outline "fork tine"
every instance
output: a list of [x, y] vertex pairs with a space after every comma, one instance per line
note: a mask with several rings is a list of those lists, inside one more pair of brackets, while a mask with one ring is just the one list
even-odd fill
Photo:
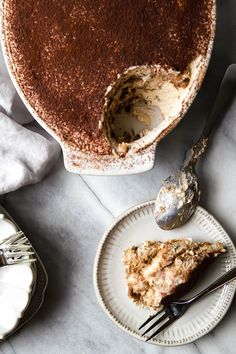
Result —
[[29, 244], [21, 244], [23, 245], [18, 246], [20, 245], [10, 245], [7, 249], [6, 247], [6, 251], [10, 252], [11, 251], [16, 252], [14, 251], [21, 250], [27, 250], [33, 247]]
[[143, 336], [153, 329], [155, 327], [170, 315], [169, 314], [167, 311], [159, 318], [158, 319], [158, 320], [154, 322], [155, 323], [151, 325], [142, 335]]
[[0, 245], [3, 245], [4, 243], [5, 246], [10, 244], [14, 242], [20, 238], [23, 234], [23, 232], [21, 231], [20, 231], [16, 232], [17, 233], [11, 235], [5, 239], [0, 243]]
[[9, 244], [9, 246], [14, 245], [19, 245], [23, 244], [27, 242], [29, 242], [26, 236], [22, 236], [25, 234], [22, 234], [22, 235]]
[[149, 316], [147, 320], [137, 329], [140, 330], [153, 319], [157, 316], [163, 312], [163, 309], [162, 309], [153, 315]]
[[9, 260], [7, 263], [7, 265], [13, 265], [20, 264], [24, 264], [36, 262], [36, 259], [34, 258], [28, 258], [26, 259], [21, 259]]
[[12, 252], [5, 252], [4, 255], [9, 258], [18, 258], [24, 256], [29, 256], [34, 254], [33, 250], [32, 252], [28, 251], [14, 251]]
[[29, 242], [26, 236], [23, 237], [17, 240], [17, 244], [22, 244], [26, 242]]
[[172, 323], [175, 321], [175, 318], [171, 318], [166, 322], [155, 332], [148, 338], [147, 337], [146, 342], [148, 342], [150, 340], [162, 331]]
[[24, 244], [22, 245], [10, 245], [9, 247], [5, 248], [4, 247], [5, 253], [8, 252], [15, 252], [23, 250], [25, 251], [33, 249], [32, 248], [32, 247], [29, 243], [28, 245]]

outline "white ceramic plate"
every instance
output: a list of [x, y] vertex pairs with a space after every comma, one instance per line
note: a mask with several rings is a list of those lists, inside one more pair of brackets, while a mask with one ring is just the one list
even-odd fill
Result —
[[[104, 311], [120, 328], [139, 339], [144, 340], [140, 335], [138, 328], [152, 312], [147, 309], [143, 309], [137, 306], [128, 298], [123, 266], [122, 261], [123, 250], [133, 245], [138, 245], [145, 240], [158, 240], [163, 241], [170, 238], [178, 238], [189, 237], [196, 241], [222, 241], [228, 251], [215, 260], [214, 264], [206, 269], [201, 279], [192, 290], [184, 297], [186, 298], [198, 292], [207, 286], [231, 268], [236, 265], [236, 250], [230, 238], [217, 221], [202, 208], [198, 207], [194, 215], [189, 222], [182, 227], [172, 231], [166, 231], [159, 229], [154, 220], [153, 214], [154, 200], [135, 207], [129, 210], [119, 218], [115, 222], [111, 228], [104, 236], [99, 247], [95, 261], [94, 274], [94, 280], [95, 290], [99, 301]], [[185, 344], [192, 342], [212, 330], [220, 321], [223, 318], [229, 307], [234, 295], [236, 287], [236, 281], [233, 281], [199, 301], [190, 308], [183, 317], [152, 340], [151, 343], [160, 345], [173, 346]]]
[[[22, 264], [20, 265], [13, 265], [0, 268], [0, 339], [4, 338], [7, 334], [13, 330], [22, 316], [29, 302], [31, 295], [32, 287], [34, 280], [34, 273], [32, 265], [28, 264]], [[0, 241], [13, 234], [18, 231], [16, 226], [0, 212]]]

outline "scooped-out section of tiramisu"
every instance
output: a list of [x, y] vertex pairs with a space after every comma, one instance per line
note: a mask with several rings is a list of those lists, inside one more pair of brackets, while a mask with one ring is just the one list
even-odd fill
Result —
[[163, 68], [159, 65], [131, 67], [122, 74], [118, 76], [117, 80], [109, 87], [105, 96], [105, 103], [104, 110], [100, 124], [107, 139], [112, 148], [112, 152], [120, 156], [124, 156], [129, 152], [136, 152], [140, 150], [145, 146], [152, 144], [164, 130], [168, 128], [181, 113], [183, 108], [184, 103], [196, 81], [202, 66], [202, 59], [200, 55], [182, 72], [172, 69]]
[[128, 296], [138, 305], [151, 308], [157, 310], [161, 308], [166, 297], [175, 293], [181, 285], [186, 284], [190, 279], [193, 273], [202, 265], [204, 261], [212, 259], [218, 256], [226, 251], [222, 243], [218, 242], [213, 243], [207, 242], [195, 242], [190, 239], [178, 239], [174, 240], [167, 240], [163, 243], [156, 241], [145, 241], [139, 246], [134, 246], [124, 250], [123, 261], [125, 268], [125, 273], [128, 289]]

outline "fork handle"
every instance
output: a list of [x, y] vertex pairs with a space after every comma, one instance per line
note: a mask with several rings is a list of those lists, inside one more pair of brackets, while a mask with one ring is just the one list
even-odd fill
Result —
[[234, 267], [231, 269], [218, 279], [205, 289], [190, 299], [185, 302], [189, 304], [192, 303], [204, 296], [207, 295], [212, 292], [219, 288], [228, 282], [231, 281], [236, 278], [236, 267]]

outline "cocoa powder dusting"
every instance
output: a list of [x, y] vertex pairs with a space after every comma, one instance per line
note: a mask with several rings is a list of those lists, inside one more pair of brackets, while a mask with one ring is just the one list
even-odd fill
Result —
[[205, 55], [207, 50], [211, 34], [210, 24], [210, 17], [212, 12], [213, 0], [79, 0], [5, 0], [4, 15], [4, 26], [7, 48], [11, 58], [11, 64], [20, 85], [29, 102], [43, 120], [63, 139], [78, 147], [85, 152], [93, 151], [99, 154], [110, 154], [109, 147], [103, 135], [98, 127], [98, 122], [101, 116], [104, 102], [104, 95], [108, 86], [116, 79], [118, 73], [121, 73], [130, 66], [150, 64], [157, 64], [183, 71], [190, 62], [200, 54]]

